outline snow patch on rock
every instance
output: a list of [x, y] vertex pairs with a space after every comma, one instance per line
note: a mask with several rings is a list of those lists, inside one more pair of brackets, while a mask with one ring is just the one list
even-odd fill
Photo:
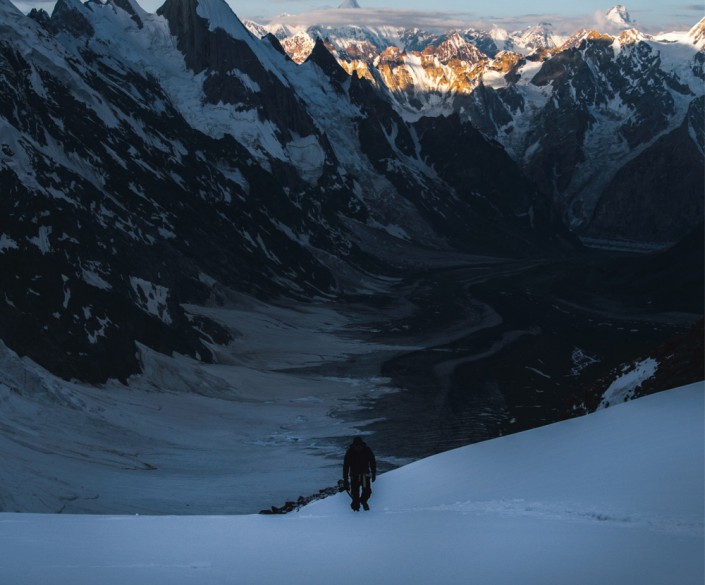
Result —
[[632, 367], [627, 366], [623, 369], [623, 373], [615, 380], [610, 385], [604, 393], [601, 401], [596, 410], [608, 408], [609, 406], [629, 401], [634, 398], [637, 388], [645, 381], [654, 376], [658, 367], [658, 363], [654, 358], [649, 358], [642, 361], [638, 362]]

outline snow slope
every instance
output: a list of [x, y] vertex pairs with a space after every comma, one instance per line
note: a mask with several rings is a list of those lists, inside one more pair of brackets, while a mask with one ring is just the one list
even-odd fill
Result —
[[588, 416], [440, 454], [383, 475], [376, 481], [371, 513], [352, 513], [343, 494], [321, 501], [289, 516], [127, 517], [0, 514], [0, 582], [12, 584], [145, 584], [286, 583], [290, 584], [377, 583], [590, 584], [658, 584], [701, 585], [703, 579], [703, 383], [699, 383], [603, 410]]

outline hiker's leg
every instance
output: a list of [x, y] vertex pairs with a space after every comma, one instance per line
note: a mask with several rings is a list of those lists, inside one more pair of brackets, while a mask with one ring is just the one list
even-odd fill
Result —
[[353, 509], [358, 510], [360, 506], [360, 498], [361, 480], [361, 476], [357, 474], [354, 474], [351, 479], [351, 492], [352, 502], [351, 506]]
[[370, 476], [366, 474], [362, 477], [362, 492], [360, 500], [363, 505], [366, 504], [372, 493], [371, 486]]

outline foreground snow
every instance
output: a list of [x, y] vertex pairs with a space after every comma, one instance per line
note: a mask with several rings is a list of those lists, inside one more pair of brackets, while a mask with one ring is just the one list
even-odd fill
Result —
[[0, 582], [11, 584], [140, 584], [281, 583], [294, 584], [365, 583], [606, 584], [702, 584], [703, 578], [703, 384], [699, 383], [603, 410], [589, 416], [451, 451], [384, 474], [376, 481], [372, 512], [354, 514], [347, 506], [346, 496], [331, 497], [288, 516], [222, 516], [158, 517], [126, 516], [0, 515]]

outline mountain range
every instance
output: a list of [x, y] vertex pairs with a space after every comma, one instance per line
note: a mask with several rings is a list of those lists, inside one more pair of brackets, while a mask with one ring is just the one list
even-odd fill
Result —
[[[563, 223], [585, 237], [664, 244], [684, 237], [702, 218], [704, 22], [676, 38], [651, 38], [629, 29], [617, 37], [584, 30], [555, 47], [545, 25], [519, 36], [505, 36], [500, 50], [497, 32], [455, 31], [436, 37], [417, 31], [396, 31], [394, 40], [367, 29], [326, 30], [326, 39], [317, 38], [303, 64], [291, 59], [277, 36], [254, 37], [223, 0], [169, 0], [153, 15], [131, 0], [59, 0], [51, 16], [37, 9], [25, 16], [7, 0], [0, 0], [2, 218], [0, 257], [4, 278], [0, 314], [0, 337], [22, 355], [26, 354], [60, 375], [96, 381], [129, 375], [140, 368], [134, 344], [137, 339], [156, 349], [212, 360], [209, 343], [227, 342], [230, 334], [216, 323], [185, 313], [184, 302], [204, 303], [231, 289], [259, 296], [332, 297], [372, 288], [376, 279], [400, 274], [417, 260], [411, 249], [520, 257], [562, 253], [579, 245]], [[521, 46], [524, 54], [506, 49]]]
[[703, 172], [703, 58], [705, 19], [688, 31], [653, 36], [638, 31], [626, 8], [620, 4], [607, 11], [603, 20], [615, 34], [583, 29], [568, 37], [556, 35], [547, 21], [513, 33], [500, 28], [450, 30], [442, 33], [397, 27], [331, 26], [294, 26], [272, 22], [264, 26], [246, 22], [254, 35], [274, 34], [292, 59], [300, 63], [307, 58], [317, 38], [321, 38], [347, 72], [367, 79], [380, 90], [386, 92], [400, 114], [410, 120], [456, 114], [476, 127], [489, 139], [499, 141], [518, 165], [545, 192], [550, 194], [564, 221], [578, 234], [591, 240], [617, 240], [664, 246], [685, 236], [703, 216]]
[[[243, 24], [224, 0], [168, 0], [152, 15], [133, 0], [59, 0], [51, 15], [38, 9], [24, 15], [8, 0], [0, 0], [0, 402], [0, 448], [6, 456], [0, 508], [27, 511], [184, 510], [192, 488], [201, 495], [190, 511], [243, 510], [258, 498], [279, 501], [294, 477], [307, 489], [319, 489], [343, 440], [354, 428], [377, 434], [387, 468], [428, 454], [561, 420], [595, 404], [625, 364], [660, 364], [643, 392], [702, 379], [703, 249], [704, 23], [688, 31], [652, 37], [630, 29], [616, 35], [587, 30], [559, 39], [546, 23], [518, 34], [492, 30], [421, 31], [351, 28], [298, 37], [308, 43], [305, 58], [293, 53], [285, 35]], [[161, 497], [137, 504], [120, 486], [145, 482]], [[280, 481], [273, 481], [270, 457], [279, 462]]]

